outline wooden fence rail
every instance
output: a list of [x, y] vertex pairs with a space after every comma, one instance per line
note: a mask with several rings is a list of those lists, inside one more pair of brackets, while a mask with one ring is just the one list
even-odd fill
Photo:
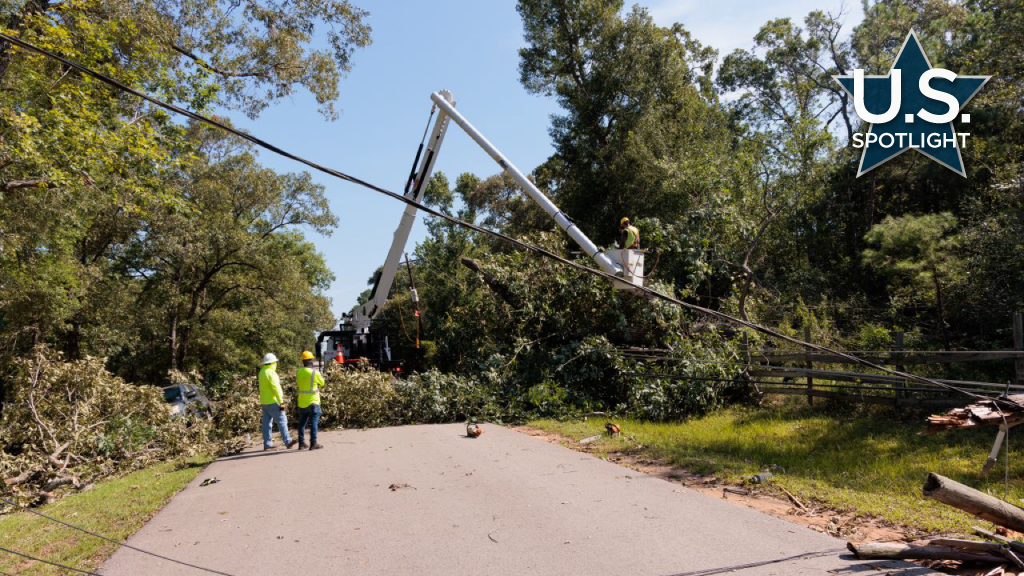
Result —
[[[830, 369], [814, 365], [860, 365], [857, 361], [839, 355], [822, 353], [811, 350], [773, 349], [751, 350], [744, 344], [743, 358], [731, 361], [674, 358], [670, 349], [625, 348], [618, 350], [623, 357], [650, 362], [713, 364], [742, 368], [744, 380], [764, 394], [803, 395], [811, 405], [815, 397], [858, 402], [906, 406], [941, 407], [964, 403], [964, 395], [941, 385], [930, 385], [895, 375]], [[957, 351], [916, 351], [903, 349], [903, 334], [897, 331], [894, 350], [850, 351], [850, 355], [883, 366], [893, 366], [906, 373], [906, 365], [949, 364], [1001, 361], [1013, 361], [1015, 376], [1012, 382], [993, 382], [932, 378], [936, 382], [968, 391], [974, 394], [993, 397], [1005, 394], [1024, 394], [1024, 315], [1018, 312], [1013, 315], [1014, 350]], [[681, 374], [642, 372], [628, 375], [656, 379], [694, 381], [734, 381], [732, 377], [703, 377]], [[811, 342], [809, 330], [805, 329], [804, 341]]]
[[[942, 386], [931, 386], [895, 375], [815, 368], [814, 364], [847, 364], [859, 365], [858, 361], [841, 356], [810, 351], [765, 349], [749, 353], [745, 376], [762, 394], [805, 395], [811, 404], [814, 398], [829, 398], [860, 402], [886, 404], [900, 406], [940, 406], [964, 402], [963, 395]], [[1014, 350], [962, 351], [902, 351], [902, 332], [896, 335], [897, 350], [883, 351], [850, 351], [851, 355], [879, 365], [894, 366], [903, 371], [905, 365], [946, 364], [1013, 360], [1015, 375], [1014, 381], [1001, 383], [933, 378], [936, 382], [986, 396], [997, 396], [1011, 393], [1024, 394], [1024, 315], [1018, 312], [1013, 317]], [[827, 382], [847, 382], [853, 384], [835, 385]], [[805, 334], [805, 340], [810, 341], [809, 334]]]

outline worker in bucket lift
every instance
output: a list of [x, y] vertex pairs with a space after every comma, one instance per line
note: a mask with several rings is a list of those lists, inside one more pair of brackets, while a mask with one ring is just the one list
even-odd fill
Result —
[[310, 439], [309, 450], [323, 449], [323, 445], [317, 444], [318, 424], [322, 413], [320, 403], [319, 389], [324, 386], [324, 379], [320, 372], [314, 369], [314, 355], [308, 351], [304, 351], [301, 356], [303, 367], [298, 370], [296, 377], [298, 393], [299, 420], [298, 425], [298, 441], [300, 450], [306, 448], [304, 440], [304, 430], [308, 421], [310, 428]]
[[640, 237], [638, 229], [630, 224], [628, 217], [623, 217], [620, 221], [620, 240], [619, 244], [621, 249], [639, 249], [639, 245]]
[[277, 424], [282, 440], [287, 448], [291, 448], [297, 443], [290, 438], [287, 423], [287, 418], [283, 408], [283, 392], [276, 369], [278, 360], [274, 353], [268, 353], [263, 358], [258, 376], [260, 402], [262, 406], [262, 421], [261, 425], [264, 451], [275, 450], [272, 441], [272, 423]]

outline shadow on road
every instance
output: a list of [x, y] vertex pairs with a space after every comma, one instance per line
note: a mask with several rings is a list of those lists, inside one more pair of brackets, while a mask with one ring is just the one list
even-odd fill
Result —
[[264, 457], [290, 453], [298, 453], [298, 450], [290, 450], [280, 449], [282, 450], [268, 451], [261, 451], [244, 452], [239, 454], [226, 456], [217, 459], [219, 461], [228, 461], [243, 460], [253, 458]]

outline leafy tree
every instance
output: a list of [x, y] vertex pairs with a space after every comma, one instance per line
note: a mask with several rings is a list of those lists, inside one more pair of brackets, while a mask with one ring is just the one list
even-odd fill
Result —
[[677, 217], [704, 197], [728, 187], [731, 180], [728, 132], [709, 79], [716, 52], [699, 44], [679, 25], [668, 28], [658, 27], [644, 9], [638, 7], [621, 15], [622, 0], [521, 0], [517, 8], [523, 19], [527, 47], [520, 50], [521, 83], [531, 92], [555, 96], [565, 113], [554, 118], [551, 132], [556, 152], [537, 172], [538, 183], [554, 192], [561, 207], [596, 241], [611, 244], [617, 233], [619, 217], [627, 215], [635, 219], [648, 216]]
[[958, 222], [950, 212], [917, 216], [889, 217], [873, 227], [864, 238], [871, 247], [864, 250], [863, 255], [865, 263], [894, 280], [898, 289], [904, 289], [899, 293], [911, 300], [921, 297], [928, 298], [934, 301], [939, 326], [947, 349], [950, 345], [945, 316], [944, 293], [952, 283], [959, 281], [962, 274], [962, 262], [956, 253], [961, 239], [952, 233]]
[[[106, 356], [133, 377], [155, 378], [170, 365], [226, 368], [248, 362], [267, 345], [305, 346], [328, 312], [322, 289], [331, 276], [297, 226], [328, 227], [333, 221], [318, 189], [305, 174], [278, 176], [258, 166], [249, 150], [225, 143], [209, 147], [210, 137], [173, 119], [161, 110], [46, 59], [2, 43], [0, 47], [0, 369], [14, 356], [40, 343], [55, 344], [72, 359], [86, 355]], [[165, 2], [98, 0], [27, 0], [0, 3], [0, 28], [142, 90], [201, 112], [219, 105], [254, 116], [271, 103], [301, 88], [311, 91], [327, 117], [334, 117], [340, 79], [352, 66], [353, 51], [370, 43], [365, 13], [346, 1], [172, 0]], [[226, 265], [217, 250], [248, 256], [260, 252], [259, 269], [267, 271], [269, 257], [290, 262], [276, 271], [287, 290], [275, 291], [253, 280], [250, 266]], [[276, 224], [285, 226], [268, 232], [262, 247], [243, 240], [245, 233]], [[229, 183], [252, 193], [253, 204], [229, 200]], [[174, 338], [167, 337], [173, 310], [179, 310], [179, 328]], [[327, 37], [327, 51], [314, 46], [314, 36]], [[252, 216], [251, 229], [238, 226], [245, 215]], [[209, 219], [205, 229], [192, 219], [198, 214]], [[162, 273], [179, 266], [180, 276]], [[251, 336], [259, 323], [261, 338]], [[207, 245], [189, 244], [190, 237]]]
[[[249, 146], [212, 129], [193, 127], [199, 156], [180, 177], [182, 204], [156, 211], [137, 232], [134, 242], [126, 249], [122, 267], [141, 282], [139, 305], [151, 311], [151, 339], [167, 343], [162, 348], [165, 362], [151, 362], [164, 370], [197, 368], [193, 349], [200, 348], [204, 353], [198, 356], [208, 366], [232, 367], [256, 363], [261, 350], [283, 345], [294, 348], [297, 338], [311, 341], [313, 330], [328, 328], [333, 322], [323, 293], [333, 279], [319, 254], [294, 230], [301, 225], [327, 235], [338, 222], [329, 209], [322, 187], [313, 183], [308, 174], [278, 174], [257, 164]], [[297, 329], [298, 333], [282, 342], [276, 331]]]

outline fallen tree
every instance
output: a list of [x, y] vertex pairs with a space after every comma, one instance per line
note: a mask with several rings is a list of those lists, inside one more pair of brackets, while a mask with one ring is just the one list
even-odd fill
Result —
[[135, 469], [155, 461], [213, 450], [209, 443], [209, 424], [204, 421], [189, 422], [183, 418], [171, 419], [159, 387], [133, 385], [107, 372], [102, 359], [89, 357], [71, 362], [45, 347], [39, 347], [28, 357], [16, 361], [9, 384], [10, 395], [3, 408], [0, 424], [0, 491], [26, 504], [40, 504], [53, 500], [59, 491], [84, 489], [96, 480]]

